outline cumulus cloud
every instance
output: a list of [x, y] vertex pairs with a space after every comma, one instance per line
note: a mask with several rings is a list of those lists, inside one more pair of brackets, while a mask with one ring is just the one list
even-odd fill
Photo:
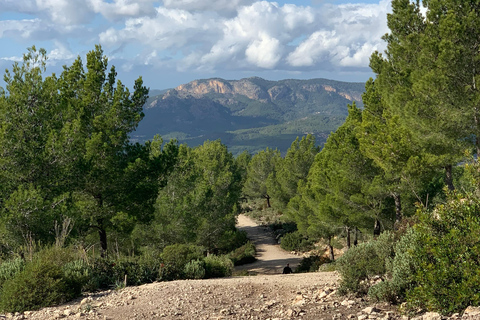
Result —
[[74, 25], [84, 23], [89, 21], [92, 17], [91, 11], [85, 4], [85, 0], [36, 0], [36, 5], [38, 9], [45, 14], [49, 16], [50, 20], [55, 23], [62, 25]]
[[269, 69], [274, 68], [278, 62], [281, 58], [281, 45], [279, 40], [275, 38], [269, 36], [265, 34], [262, 34], [259, 39], [253, 41], [247, 48], [245, 52], [246, 54], [247, 61], [259, 67]]
[[[180, 51], [179, 69], [186, 70], [190, 68], [210, 70], [221, 69], [223, 64], [235, 65], [241, 68], [247, 67], [265, 69], [279, 68], [286, 70], [295, 70], [295, 68], [317, 68], [324, 69], [356, 67], [367, 67], [369, 58], [372, 52], [383, 48], [381, 37], [387, 30], [386, 23], [386, 15], [389, 9], [389, 0], [383, 0], [377, 4], [353, 4], [340, 5], [326, 4], [318, 8], [298, 6], [291, 4], [280, 5], [276, 2], [260, 1], [226, 1], [220, 0], [211, 2], [187, 0], [164, 0], [164, 7], [157, 8], [156, 16], [128, 19], [122, 29], [111, 28], [100, 34], [100, 42], [109, 46], [124, 46], [134, 42], [160, 50], [168, 50], [178, 57]], [[229, 17], [214, 9], [236, 10], [234, 17]]]
[[99, 13], [108, 19], [114, 21], [116, 21], [126, 17], [133, 17], [150, 16], [155, 14], [154, 2], [157, 0], [114, 0], [113, 2], [109, 2], [102, 0], [87, 0], [91, 8], [95, 13]]
[[213, 11], [227, 13], [232, 13], [236, 12], [238, 8], [244, 6], [252, 4], [255, 1], [251, 0], [213, 0], [209, 1], [187, 0], [163, 0], [164, 7], [170, 9], [178, 9], [190, 11]]
[[210, 71], [221, 70], [282, 70], [292, 72], [309, 70], [341, 70], [367, 68], [370, 55], [375, 50], [382, 50], [384, 46], [381, 36], [387, 32], [386, 15], [390, 10], [389, 0], [381, 0], [375, 4], [349, 4], [335, 5], [330, 1], [312, 6], [300, 6], [293, 3], [283, 5], [272, 1], [238, 0], [217, 0], [207, 1], [185, 0], [1, 0], [0, 11], [32, 14], [32, 19], [0, 21], [0, 37], [56, 41], [51, 54], [56, 60], [69, 59], [78, 54], [78, 48], [72, 49], [67, 45], [74, 36], [77, 48], [82, 46], [83, 53], [99, 41], [121, 63], [126, 71], [134, 70], [136, 66], [167, 66], [181, 71], [198, 70]]

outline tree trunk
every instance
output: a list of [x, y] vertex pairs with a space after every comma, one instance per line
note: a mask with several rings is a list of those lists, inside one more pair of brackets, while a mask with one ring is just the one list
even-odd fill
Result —
[[344, 227], [346, 228], [347, 238], [346, 236], [347, 246], [347, 250], [351, 248], [351, 231], [349, 227]]
[[270, 196], [268, 195], [266, 195], [264, 196], [267, 202], [267, 208], [271, 208], [270, 200]]
[[332, 244], [331, 243], [332, 239], [331, 236], [328, 240], [329, 256], [331, 261], [334, 261], [335, 257], [334, 258], [334, 253]]
[[378, 219], [375, 219], [375, 221], [373, 233], [375, 239], [380, 235], [381, 231], [381, 227], [380, 223]]
[[[478, 107], [474, 107], [474, 121], [476, 129], [475, 136], [475, 143], [477, 158], [477, 160], [480, 155], [480, 126], [479, 115], [479, 111]], [[473, 80], [473, 88], [476, 92], [477, 89], [476, 84], [476, 80], [474, 75]]]
[[106, 231], [101, 225], [101, 221], [98, 221], [99, 223], [98, 231], [100, 240], [101, 252], [101, 257], [104, 258], [107, 256], [107, 235]]
[[358, 231], [357, 227], [355, 227], [354, 232], [354, 240], [353, 245], [356, 246], [357, 246], [358, 242]]
[[445, 167], [445, 182], [449, 190], [451, 191], [455, 190], [455, 188], [453, 184], [453, 178], [452, 169], [452, 165], [448, 165], [446, 166]]
[[401, 198], [400, 195], [401, 194], [395, 193], [393, 194], [393, 195], [395, 203], [396, 218], [395, 225], [397, 225], [401, 222], [402, 218]]

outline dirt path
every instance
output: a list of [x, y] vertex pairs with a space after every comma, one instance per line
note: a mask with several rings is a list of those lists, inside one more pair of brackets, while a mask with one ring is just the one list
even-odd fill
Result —
[[199, 280], [183, 280], [148, 284], [136, 287], [128, 287], [121, 290], [112, 290], [88, 295], [64, 305], [20, 314], [6, 316], [15, 320], [79, 319], [104, 320], [204, 319], [277, 320], [303, 319], [308, 320], [371, 319], [402, 319], [394, 311], [392, 307], [387, 305], [383, 306], [368, 307], [368, 302], [361, 298], [352, 298], [340, 297], [335, 294], [339, 277], [336, 272], [325, 272], [282, 275], [282, 269], [287, 262], [294, 267], [302, 259], [279, 248], [269, 231], [245, 216], [240, 216], [238, 222], [239, 227], [247, 232], [251, 240], [256, 244], [258, 252], [258, 262], [241, 267], [257, 276]]
[[280, 247], [276, 242], [268, 228], [257, 224], [257, 223], [250, 218], [244, 215], [238, 215], [237, 228], [246, 231], [250, 240], [255, 244], [257, 251], [257, 261], [251, 264], [236, 267], [236, 271], [246, 270], [252, 274], [281, 274], [287, 262], [293, 270], [300, 262], [302, 258], [292, 254], [280, 248]]

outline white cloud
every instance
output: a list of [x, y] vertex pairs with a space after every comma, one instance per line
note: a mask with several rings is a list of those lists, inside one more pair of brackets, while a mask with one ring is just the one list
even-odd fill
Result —
[[335, 5], [330, 2], [314, 6], [299, 6], [292, 3], [282, 5], [272, 1], [238, 0], [214, 0], [208, 1], [186, 0], [0, 0], [0, 12], [16, 12], [30, 15], [32, 19], [0, 20], [0, 38], [19, 39], [31, 41], [49, 41], [51, 60], [70, 59], [91, 49], [95, 43], [102, 43], [106, 52], [112, 55], [125, 71], [151, 66], [195, 72], [242, 71], [278, 70], [292, 72], [308, 72], [319, 70], [342, 71], [368, 67], [369, 57], [374, 50], [382, 50], [385, 46], [381, 36], [388, 31], [386, 24], [386, 15], [390, 10], [389, 0], [381, 0], [376, 4], [353, 4]]
[[122, 30], [118, 30], [111, 28], [99, 35], [100, 43], [110, 46], [115, 46], [132, 42], [141, 43], [149, 47], [161, 49], [178, 49], [191, 46], [206, 41], [209, 43], [208, 38], [210, 34], [216, 31], [209, 26], [213, 23], [218, 23], [215, 19], [210, 20], [209, 16], [177, 9], [166, 9], [161, 7], [157, 9], [157, 14], [154, 18], [146, 17], [126, 20], [125, 26]]
[[89, 7], [86, 5], [84, 0], [36, 0], [36, 5], [38, 9], [49, 17], [51, 21], [57, 24], [64, 25], [75, 25], [83, 23], [90, 21], [94, 17]]
[[22, 20], [6, 20], [0, 21], [0, 38], [16, 38], [29, 39], [33, 37], [31, 36], [41, 30], [45, 31], [48, 27], [44, 25], [40, 19], [26, 19]]
[[232, 13], [236, 12], [239, 7], [249, 5], [253, 3], [253, 0], [212, 0], [208, 1], [190, 0], [165, 0], [163, 1], [165, 8], [172, 9], [178, 9], [190, 11], [213, 11], [225, 13]]
[[287, 58], [289, 64], [294, 67], [314, 66], [317, 62], [324, 62], [331, 58], [335, 49], [339, 42], [339, 40], [334, 31], [317, 31], [311, 35], [308, 39], [302, 42]]
[[114, 0], [113, 2], [109, 2], [102, 0], [88, 0], [90, 6], [95, 13], [99, 13], [108, 19], [114, 21], [119, 20], [125, 17], [135, 17], [150, 16], [155, 14], [154, 2], [157, 2], [154, 0]]
[[275, 67], [278, 62], [281, 58], [281, 48], [280, 41], [265, 34], [261, 34], [260, 39], [255, 40], [247, 47], [246, 52], [246, 57], [249, 62], [261, 68], [271, 69]]
[[78, 56], [74, 54], [73, 54], [70, 49], [67, 45], [58, 41], [55, 41], [55, 48], [49, 52], [48, 57], [49, 58], [48, 62], [55, 64], [57, 60], [58, 61], [72, 60], [76, 58]]

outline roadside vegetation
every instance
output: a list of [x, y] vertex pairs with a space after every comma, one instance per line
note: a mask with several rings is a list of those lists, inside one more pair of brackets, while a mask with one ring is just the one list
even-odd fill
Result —
[[470, 306], [479, 306], [480, 212], [480, 133], [479, 118], [480, 84], [478, 50], [478, 10], [473, 3], [459, 6], [453, 1], [423, 1], [426, 11], [408, 0], [394, 0], [388, 20], [387, 51], [371, 55], [371, 68], [377, 76], [366, 83], [362, 109], [353, 104], [343, 125], [330, 135], [321, 150], [311, 134], [295, 139], [285, 155], [268, 148], [252, 155], [245, 151], [235, 158], [220, 141], [206, 141], [195, 149], [173, 141], [164, 143], [160, 136], [143, 144], [130, 142], [129, 136], [141, 120], [148, 91], [139, 77], [131, 91], [118, 80], [99, 46], [87, 54], [85, 67], [80, 57], [59, 75], [44, 76], [47, 52], [30, 47], [23, 61], [4, 73], [6, 88], [0, 91], [0, 310], [15, 312], [66, 302], [86, 292], [158, 281], [232, 276], [233, 266], [254, 261], [255, 248], [235, 226], [236, 216], [242, 211], [270, 226], [282, 247], [289, 251], [318, 251], [302, 262], [297, 272], [337, 269], [341, 276], [340, 293], [369, 296], [373, 299], [401, 304], [406, 313], [421, 310], [452, 314]]

